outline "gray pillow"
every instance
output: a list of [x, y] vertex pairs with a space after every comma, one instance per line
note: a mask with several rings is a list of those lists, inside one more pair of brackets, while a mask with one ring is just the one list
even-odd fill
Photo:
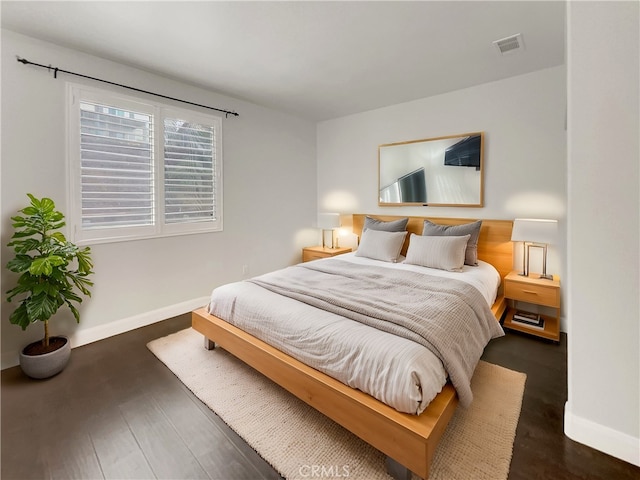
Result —
[[467, 245], [464, 264], [472, 266], [478, 266], [477, 246], [482, 222], [481, 220], [471, 223], [460, 225], [439, 225], [425, 219], [422, 235], [429, 236], [459, 236], [470, 235]]
[[465, 258], [465, 251], [470, 235], [458, 236], [422, 236], [411, 233], [410, 242], [404, 263], [457, 272], [462, 270]]
[[390, 221], [386, 221], [378, 220], [368, 216], [366, 216], [364, 221], [363, 232], [369, 229], [381, 231], [394, 232], [406, 231], [406, 226], [408, 222], [408, 218], [406, 218]]
[[356, 251], [355, 256], [365, 257], [394, 263], [398, 260], [407, 232], [388, 232], [371, 229], [364, 232], [359, 246]]

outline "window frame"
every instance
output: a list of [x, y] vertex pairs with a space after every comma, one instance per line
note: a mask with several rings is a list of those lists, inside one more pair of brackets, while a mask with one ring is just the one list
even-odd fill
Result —
[[[222, 139], [222, 117], [190, 109], [173, 106], [152, 100], [137, 98], [110, 91], [67, 82], [67, 131], [68, 207], [67, 223], [74, 242], [80, 245], [117, 242], [219, 231], [223, 231], [223, 168]], [[116, 226], [86, 229], [82, 229], [82, 195], [80, 133], [80, 101], [94, 102], [127, 110], [131, 110], [153, 115], [153, 126], [152, 159], [153, 203], [152, 226]], [[191, 222], [165, 223], [165, 206], [164, 189], [165, 185], [164, 130], [164, 118], [178, 119], [212, 126], [214, 131], [213, 157], [213, 192], [214, 218], [210, 221], [199, 220]]]

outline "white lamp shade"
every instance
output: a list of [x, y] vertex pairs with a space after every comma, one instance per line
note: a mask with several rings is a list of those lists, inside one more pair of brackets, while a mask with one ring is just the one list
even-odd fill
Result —
[[326, 230], [338, 228], [340, 227], [340, 213], [319, 213], [317, 219], [317, 227], [322, 229], [326, 229]]
[[514, 219], [511, 241], [520, 241], [544, 244], [552, 244], [556, 241], [557, 231], [557, 220], [537, 219]]

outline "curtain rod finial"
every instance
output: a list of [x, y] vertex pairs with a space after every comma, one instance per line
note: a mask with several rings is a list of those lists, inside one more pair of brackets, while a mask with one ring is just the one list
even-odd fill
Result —
[[29, 61], [25, 59], [20, 57], [21, 56], [16, 55], [16, 57], [17, 61], [26, 65], [28, 62]]

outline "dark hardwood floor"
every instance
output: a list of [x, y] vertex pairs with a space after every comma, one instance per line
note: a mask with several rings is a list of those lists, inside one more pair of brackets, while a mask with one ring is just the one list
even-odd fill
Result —
[[[1, 376], [1, 475], [2, 479], [123, 479], [127, 478], [214, 479], [276, 479], [280, 476], [185, 387], [145, 346], [147, 342], [189, 326], [191, 317], [185, 315], [74, 349], [68, 367], [54, 378], [38, 381], [27, 379], [17, 367], [4, 370]], [[572, 441], [563, 434], [563, 411], [566, 398], [566, 342], [557, 345], [514, 333], [507, 333], [506, 337], [492, 341], [485, 352], [484, 360], [528, 373], [522, 412], [518, 427], [509, 479], [640, 479], [640, 469]]]

